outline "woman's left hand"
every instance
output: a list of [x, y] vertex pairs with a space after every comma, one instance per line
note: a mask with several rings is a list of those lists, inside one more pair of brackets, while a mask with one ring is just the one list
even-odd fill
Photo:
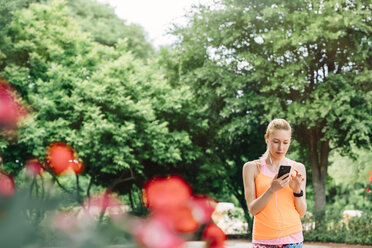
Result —
[[297, 193], [301, 191], [301, 187], [303, 180], [304, 182], [304, 177], [295, 169], [294, 168], [295, 174], [293, 173], [291, 174], [291, 178], [289, 184], [289, 186], [293, 191]]

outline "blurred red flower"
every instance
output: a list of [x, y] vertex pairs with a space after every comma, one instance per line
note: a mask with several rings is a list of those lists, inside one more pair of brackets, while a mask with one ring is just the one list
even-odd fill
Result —
[[18, 101], [16, 91], [7, 83], [0, 76], [0, 123], [2, 124], [11, 125], [11, 126], [16, 124], [19, 120], [27, 114], [27, 111], [25, 107]]
[[169, 223], [168, 219], [161, 215], [153, 215], [146, 220], [142, 222], [138, 223], [134, 226], [134, 236], [138, 243], [142, 246], [148, 248], [174, 248], [181, 247], [184, 242], [184, 240], [179, 237], [173, 230]]
[[16, 190], [13, 177], [12, 177], [4, 172], [0, 171], [0, 195], [5, 196], [12, 196], [15, 192]]
[[369, 173], [370, 174], [369, 178], [369, 182], [372, 182], [372, 170], [370, 170]]
[[70, 169], [76, 174], [81, 174], [84, 170], [84, 166], [82, 162], [76, 158], [74, 159], [68, 162], [70, 162]]
[[42, 174], [43, 170], [43, 166], [39, 160], [35, 158], [27, 160], [25, 165], [26, 171], [30, 176], [40, 176]]
[[198, 223], [202, 224], [210, 222], [213, 213], [215, 209], [214, 202], [213, 200], [205, 196], [196, 196], [191, 200], [190, 204], [192, 212], [194, 219], [199, 222]]
[[223, 248], [224, 246], [224, 244], [227, 238], [224, 232], [215, 224], [209, 224], [204, 231], [202, 237], [202, 239], [206, 241], [207, 245], [208, 248]]
[[152, 210], [164, 210], [173, 209], [184, 205], [191, 199], [192, 193], [191, 187], [187, 183], [184, 179], [178, 176], [169, 176], [171, 177], [163, 178], [159, 177], [148, 181], [144, 188], [144, 199], [148, 207]]
[[57, 175], [61, 175], [69, 171], [73, 171], [76, 174], [81, 174], [84, 168], [82, 162], [79, 161], [73, 149], [69, 146], [63, 143], [58, 143], [58, 142], [50, 145], [47, 152], [47, 161], [49, 165], [52, 169]]
[[[212, 214], [215, 208], [213, 200], [205, 196], [194, 196], [188, 183], [181, 177], [173, 175], [166, 178], [155, 178], [147, 182], [144, 188], [144, 193], [143, 195], [144, 201], [149, 208], [152, 214], [152, 219], [156, 224], [149, 224], [153, 229], [157, 225], [164, 226], [161, 232], [171, 231], [176, 233], [188, 233], [197, 231], [201, 224], [210, 223]], [[205, 232], [203, 237], [208, 241], [209, 247], [223, 247], [226, 237], [221, 229], [214, 225], [209, 225]], [[138, 229], [137, 236], [141, 237], [146, 235], [141, 233], [144, 232], [149, 231], [150, 227], [146, 226], [145, 228]], [[145, 247], [157, 247], [155, 246], [150, 246], [142, 242]], [[159, 232], [155, 232], [160, 236], [165, 234]], [[169, 246], [173, 248], [178, 246]], [[159, 247], [165, 247], [160, 245]]]
[[151, 180], [145, 185], [144, 192], [144, 199], [147, 205], [155, 214], [160, 215], [169, 222], [170, 226], [177, 232], [193, 232], [197, 230], [200, 224], [194, 218], [190, 203], [192, 196], [192, 192], [191, 188], [183, 178], [174, 175], [166, 178], [157, 177]]
[[186, 205], [184, 205], [172, 209], [168, 209], [167, 211], [160, 212], [157, 214], [164, 216], [169, 222], [172, 228], [176, 231], [181, 233], [194, 232], [199, 228], [199, 224], [195, 219], [193, 215], [192, 211], [190, 207]]

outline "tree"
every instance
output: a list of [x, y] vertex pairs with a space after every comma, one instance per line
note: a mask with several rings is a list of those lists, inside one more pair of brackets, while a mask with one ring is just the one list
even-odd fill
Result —
[[45, 153], [49, 144], [56, 141], [67, 143], [76, 150], [86, 169], [82, 176], [88, 177], [90, 182], [86, 189], [82, 189], [77, 175], [76, 182], [78, 201], [82, 200], [80, 192], [89, 195], [92, 184], [108, 187], [121, 193], [130, 193], [134, 184], [141, 188], [146, 181], [154, 176], [169, 173], [168, 166], [173, 164], [173, 168], [190, 165], [201, 154], [194, 148], [186, 130], [170, 126], [185, 100], [181, 96], [190, 96], [186, 88], [172, 89], [163, 78], [155, 62], [146, 64], [132, 55], [125, 41], [121, 41], [113, 48], [96, 43], [88, 33], [81, 32], [77, 22], [68, 16], [68, 9], [63, 1], [55, 1], [46, 4], [32, 4], [29, 8], [16, 11], [12, 20], [5, 28], [1, 51], [4, 55], [1, 74], [15, 87], [29, 105], [32, 113], [19, 130], [18, 139], [15, 143], [4, 142], [0, 151], [8, 157], [3, 166], [9, 171], [16, 174], [22, 169], [24, 161], [31, 157], [37, 157], [45, 162]]
[[[191, 130], [190, 134], [195, 144], [202, 148], [205, 160], [201, 162], [202, 173], [195, 178], [205, 183], [209, 193], [218, 199], [224, 201], [232, 201], [235, 197], [242, 207], [250, 227], [252, 227], [253, 220], [249, 215], [244, 196], [243, 183], [241, 179], [242, 166], [246, 161], [254, 159], [260, 156], [265, 148], [263, 140], [265, 129], [260, 123], [260, 118], [251, 111], [248, 115], [242, 110], [245, 99], [235, 98], [237, 89], [243, 79], [236, 76], [234, 72], [225, 67], [220, 66], [217, 62], [205, 60], [206, 50], [196, 44], [200, 41], [196, 39], [190, 39], [187, 45], [189, 49], [176, 49], [170, 52], [164, 52], [163, 63], [170, 82], [176, 87], [180, 85], [190, 85], [194, 96], [193, 104], [198, 110], [195, 119], [203, 122], [206, 128], [202, 129]], [[231, 103], [236, 110], [234, 114], [230, 112]], [[259, 102], [251, 102], [253, 110], [255, 103], [257, 107]], [[189, 44], [195, 42], [194, 46]]]
[[[224, 141], [214, 148], [218, 152], [233, 143], [237, 147], [252, 136], [242, 134], [252, 134], [259, 130], [275, 117], [287, 118], [295, 129], [294, 137], [308, 156], [306, 160], [310, 162], [314, 189], [315, 209], [320, 217], [326, 205], [325, 190], [329, 152], [333, 149], [341, 147], [345, 153], [350, 153], [350, 144], [354, 143], [358, 146], [369, 146], [371, 137], [371, 78], [371, 40], [370, 3], [363, 1], [255, 1], [221, 0], [205, 6], [197, 6], [189, 16], [189, 24], [183, 27], [176, 27], [173, 33], [179, 37], [179, 42], [176, 48], [179, 52], [180, 63], [178, 68], [181, 74], [180, 81], [188, 84], [201, 94], [196, 97], [207, 104], [210, 118], [224, 124], [218, 130], [231, 139], [230, 144]], [[232, 155], [227, 153], [220, 153], [226, 163], [233, 156], [240, 158], [256, 153], [245, 150]], [[254, 144], [257, 140], [248, 140]]]
[[121, 39], [126, 39], [127, 41], [128, 49], [137, 57], [143, 59], [149, 58], [154, 52], [152, 45], [148, 41], [144, 29], [139, 25], [133, 24], [127, 25], [125, 21], [120, 19], [115, 13], [113, 8], [112, 8], [106, 4], [99, 3], [93, 0], [69, 0], [67, 3], [70, 10], [69, 13], [73, 18], [79, 22], [79, 25], [83, 31], [91, 33], [94, 40], [104, 45], [113, 46]]
[[[126, 39], [128, 44], [128, 48], [137, 58], [146, 59], [152, 56], [154, 52], [152, 45], [148, 42], [146, 33], [141, 25], [133, 24], [127, 25], [125, 21], [120, 19], [115, 13], [113, 8], [106, 4], [99, 3], [94, 0], [67, 0], [66, 3], [69, 9], [68, 14], [79, 23], [79, 25], [83, 32], [87, 32], [91, 34], [94, 40], [104, 45], [113, 46], [121, 39]], [[53, 0], [14, 0], [10, 1], [6, 0], [0, 0], [0, 27], [5, 27], [12, 19], [13, 12], [27, 7], [32, 3], [38, 2], [49, 3]], [[0, 35], [2, 35], [4, 29], [0, 29]]]
[[10, 1], [6, 0], [1, 0], [0, 3], [0, 27], [4, 27], [7, 23], [9, 23], [12, 17], [12, 12], [18, 9], [26, 7], [31, 3], [39, 1], [37, 0], [14, 0]]
[[[216, 144], [217, 128], [220, 124], [217, 118], [210, 116], [214, 113], [209, 110], [209, 106], [206, 101], [202, 101], [201, 96], [207, 96], [202, 87], [192, 87], [193, 80], [199, 77], [204, 71], [197, 72], [192, 76], [185, 78], [183, 70], [189, 68], [188, 61], [183, 60], [182, 64], [180, 65], [181, 52], [168, 47], [160, 49], [159, 58], [160, 67], [172, 88], [177, 89], [183, 89], [186, 87], [187, 91], [182, 96], [182, 107], [180, 106], [180, 112], [177, 113], [173, 111], [172, 118], [167, 118], [170, 120], [170, 127], [187, 131], [195, 148], [201, 156], [195, 156], [198, 158], [182, 170], [178, 172], [187, 179], [187, 180], [199, 194], [208, 194], [220, 200], [230, 201], [231, 192], [227, 188], [226, 179], [226, 171], [221, 164], [220, 157], [221, 151], [215, 152], [214, 147]], [[202, 75], [212, 78], [213, 68], [205, 68], [206, 73]], [[195, 56], [188, 58], [196, 64], [199, 58]], [[216, 71], [216, 78], [220, 72]], [[213, 106], [218, 105], [215, 101]], [[164, 115], [169, 116], [169, 112]], [[207, 71], [211, 72], [208, 75]], [[200, 75], [195, 74], [200, 73]]]

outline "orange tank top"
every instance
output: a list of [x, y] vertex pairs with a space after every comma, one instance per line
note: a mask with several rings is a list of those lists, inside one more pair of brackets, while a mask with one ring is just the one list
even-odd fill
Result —
[[[274, 193], [266, 206], [258, 213], [254, 216], [253, 235], [253, 240], [259, 240], [274, 239], [283, 237], [303, 231], [299, 213], [296, 211], [295, 202], [292, 189], [288, 185]], [[271, 184], [272, 178], [262, 173], [256, 161], [255, 161], [260, 173], [255, 180], [256, 198], [260, 197], [269, 187]]]

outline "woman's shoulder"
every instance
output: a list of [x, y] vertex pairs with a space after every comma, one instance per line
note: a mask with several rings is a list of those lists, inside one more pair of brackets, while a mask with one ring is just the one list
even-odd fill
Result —
[[243, 166], [243, 170], [251, 171], [255, 171], [259, 169], [258, 168], [260, 165], [260, 161], [258, 160], [254, 160], [252, 161], [246, 162]]

